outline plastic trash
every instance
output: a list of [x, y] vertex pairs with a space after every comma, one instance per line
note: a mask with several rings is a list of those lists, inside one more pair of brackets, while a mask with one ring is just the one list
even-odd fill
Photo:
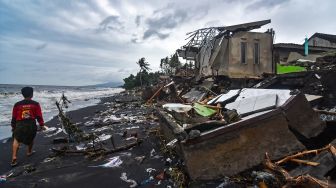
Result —
[[176, 144], [178, 140], [176, 139], [174, 139], [168, 143], [167, 146], [168, 147], [173, 148]]
[[51, 134], [46, 134], [45, 137], [50, 137], [55, 136], [63, 131], [61, 128], [58, 128], [57, 131]]
[[204, 117], [208, 117], [214, 115], [217, 111], [213, 109], [209, 108], [204, 105], [197, 103], [195, 103], [193, 107], [198, 114]]
[[145, 185], [150, 183], [154, 181], [154, 179], [153, 178], [149, 178], [145, 180], [140, 183], [140, 185]]
[[162, 107], [168, 110], [169, 111], [174, 111], [180, 113], [187, 112], [191, 110], [192, 108], [192, 106], [190, 105], [186, 105], [178, 103], [169, 103], [162, 106]]
[[95, 166], [89, 166], [92, 167], [99, 167], [110, 168], [119, 167], [123, 162], [120, 158], [119, 156], [114, 156], [116, 157], [113, 157], [108, 160], [111, 160], [107, 163], [101, 165]]
[[120, 179], [126, 182], [132, 184], [128, 186], [131, 188], [138, 186], [137, 182], [135, 180], [129, 179], [127, 178], [127, 174], [126, 173], [122, 173]]
[[147, 168], [146, 171], [147, 172], [150, 174], [154, 171], [156, 171], [156, 169], [151, 168]]
[[111, 135], [101, 134], [103, 135], [100, 135], [96, 140], [95, 138], [95, 142], [101, 142], [107, 140], [111, 138]]
[[154, 157], [156, 153], [155, 149], [152, 149], [150, 153], [150, 157], [153, 158]]
[[85, 150], [86, 149], [85, 144], [82, 143], [76, 146], [77, 151], [78, 150]]
[[8, 142], [9, 141], [9, 137], [8, 139], [4, 139], [2, 143], [4, 144]]
[[224, 188], [235, 187], [228, 177], [224, 177], [223, 182], [219, 184], [216, 188]]
[[5, 182], [6, 182], [7, 178], [7, 176], [0, 176], [0, 183]]
[[134, 158], [136, 159], [134, 160], [138, 161], [139, 164], [141, 164], [144, 160], [146, 157], [147, 156], [139, 156]]
[[167, 166], [171, 164], [172, 163], [172, 159], [171, 158], [167, 158], [165, 162], [166, 167]]
[[52, 161], [56, 159], [55, 157], [50, 157], [52, 158], [45, 158], [42, 163], [47, 163]]
[[45, 128], [46, 129], [42, 132], [47, 133], [52, 132], [58, 129], [59, 128], [54, 127], [50, 127], [44, 126]]

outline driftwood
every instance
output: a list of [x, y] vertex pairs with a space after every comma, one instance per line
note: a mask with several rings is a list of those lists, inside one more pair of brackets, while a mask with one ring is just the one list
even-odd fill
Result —
[[295, 162], [301, 164], [303, 164], [311, 166], [317, 166], [321, 164], [317, 162], [315, 162], [305, 160], [295, 159], [290, 159], [290, 161]]
[[279, 165], [288, 161], [291, 161], [298, 162], [298, 160], [292, 160], [297, 158], [300, 157], [301, 157], [308, 154], [316, 154], [316, 155], [322, 152], [322, 151], [326, 151], [328, 150], [335, 155], [336, 153], [336, 149], [330, 144], [324, 147], [319, 149], [311, 150], [300, 152], [296, 154], [289, 156], [286, 157], [274, 163], [277, 165]]
[[[154, 98], [159, 95], [161, 91], [165, 88], [166, 88], [174, 84], [174, 81], [170, 82], [169, 84], [162, 86], [150, 97], [145, 104], [147, 105], [151, 105]], [[180, 100], [181, 103], [185, 103], [183, 99], [181, 99], [181, 98], [176, 92], [176, 96], [178, 100]]]
[[327, 181], [323, 181], [313, 177], [309, 175], [302, 175], [297, 177], [293, 177], [284, 169], [271, 161], [267, 153], [265, 155], [265, 159], [264, 163], [265, 167], [273, 173], [280, 177], [280, 178], [285, 180], [283, 188], [298, 187], [315, 187], [326, 188], [330, 187], [329, 183]]
[[123, 146], [114, 148], [115, 149], [108, 149], [102, 148], [96, 149], [78, 150], [60, 149], [52, 148], [52, 151], [56, 153], [63, 154], [78, 154], [93, 155], [96, 153], [98, 154], [105, 155], [121, 151], [126, 150], [127, 150], [142, 143], [142, 140], [136, 140], [138, 141], [128, 144], [127, 144]]
[[146, 103], [147, 104], [151, 104], [152, 100], [157, 96], [164, 87], [165, 86], [163, 86], [159, 88], [152, 96]]

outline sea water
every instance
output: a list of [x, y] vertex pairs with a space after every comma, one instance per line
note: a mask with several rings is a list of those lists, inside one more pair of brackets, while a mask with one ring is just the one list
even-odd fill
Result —
[[[87, 86], [82, 87], [64, 86], [30, 86], [34, 88], [34, 95], [33, 100], [39, 102], [41, 106], [45, 122], [51, 119], [58, 114], [58, 110], [54, 102], [59, 101], [63, 93], [70, 101], [69, 108], [65, 111], [70, 111], [89, 106], [94, 105], [100, 102], [100, 98], [110, 96], [120, 92], [124, 90], [121, 88], [110, 88]], [[9, 137], [11, 134], [10, 123], [12, 114], [13, 105], [17, 102], [23, 99], [20, 91], [23, 85], [14, 85], [0, 84], [0, 140]]]

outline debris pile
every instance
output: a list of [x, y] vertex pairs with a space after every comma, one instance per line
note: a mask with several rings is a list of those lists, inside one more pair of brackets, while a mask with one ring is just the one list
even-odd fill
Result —
[[[230, 177], [227, 181], [237, 185], [259, 185], [264, 184], [268, 187], [280, 187], [286, 185], [303, 185], [307, 184], [324, 186], [331, 185], [326, 179], [335, 166], [330, 164], [323, 175], [317, 176], [311, 171], [304, 174], [293, 173], [299, 171], [302, 166], [308, 166], [315, 169], [326, 164], [322, 162], [331, 163], [327, 160], [321, 161], [327, 155], [331, 158], [335, 157], [333, 140], [336, 139], [336, 135], [328, 131], [334, 119], [333, 109], [317, 110], [323, 108], [323, 95], [314, 95], [290, 88], [286, 89], [261, 89], [264, 84], [260, 83], [258, 88], [246, 88], [226, 90], [220, 89], [213, 84], [208, 84], [208, 88], [198, 84], [190, 87], [181, 87], [182, 83], [174, 82], [169, 85], [175, 88], [177, 96], [181, 102], [161, 100], [157, 97], [161, 90], [151, 97], [147, 105], [155, 105], [162, 133], [167, 144], [183, 162], [183, 167], [192, 182], [219, 180], [225, 177]], [[237, 178], [242, 180], [236, 181], [236, 176], [244, 178]], [[313, 148], [313, 151], [306, 151]], [[323, 148], [323, 144], [328, 145]], [[315, 158], [312, 153], [316, 154]]]

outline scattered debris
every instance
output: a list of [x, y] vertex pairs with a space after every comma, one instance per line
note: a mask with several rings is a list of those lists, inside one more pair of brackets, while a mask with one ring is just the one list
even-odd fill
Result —
[[68, 143], [69, 142], [68, 138], [64, 137], [58, 137], [53, 139], [53, 144], [57, 144]]
[[55, 160], [56, 158], [57, 157], [52, 157], [50, 158], [45, 158], [42, 163], [47, 163]]
[[190, 111], [193, 107], [190, 105], [186, 105], [178, 103], [170, 103], [168, 104], [163, 104], [165, 105], [161, 106], [169, 111], [174, 111], [180, 113], [184, 113]]
[[2, 142], [3, 144], [7, 143], [10, 139], [11, 138], [6, 138], [8, 139], [4, 139]]
[[131, 179], [129, 179], [127, 178], [127, 174], [126, 173], [122, 173], [120, 179], [126, 182], [132, 184], [128, 186], [131, 188], [135, 187], [139, 186], [138, 185], [136, 181]]
[[119, 167], [123, 162], [120, 158], [119, 156], [114, 156], [116, 157], [113, 157], [109, 159], [108, 158], [109, 162], [106, 163], [101, 165], [95, 166], [89, 166], [92, 167], [99, 167], [110, 168]]
[[138, 161], [139, 165], [140, 164], [145, 160], [146, 156], [139, 156], [134, 158], [136, 159], [134, 160]]
[[0, 183], [5, 182], [6, 182], [7, 178], [7, 176], [3, 175], [4, 176], [0, 176]]

